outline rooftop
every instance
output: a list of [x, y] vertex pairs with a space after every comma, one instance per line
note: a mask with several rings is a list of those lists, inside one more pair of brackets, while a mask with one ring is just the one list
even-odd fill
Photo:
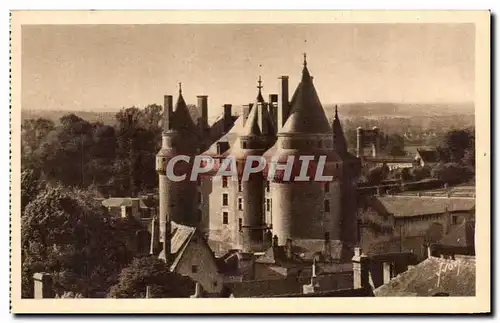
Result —
[[373, 290], [376, 297], [404, 296], [432, 296], [438, 293], [445, 293], [451, 296], [475, 296], [475, 288], [476, 272], [475, 257], [463, 256], [458, 257], [454, 260], [431, 257], [394, 278], [389, 282]]
[[383, 211], [396, 217], [410, 217], [431, 214], [437, 214], [446, 212], [469, 211], [473, 210], [475, 206], [475, 198], [457, 197], [445, 197], [415, 196], [396, 196], [387, 196], [373, 197], [371, 200], [374, 207], [380, 209], [380, 205]]

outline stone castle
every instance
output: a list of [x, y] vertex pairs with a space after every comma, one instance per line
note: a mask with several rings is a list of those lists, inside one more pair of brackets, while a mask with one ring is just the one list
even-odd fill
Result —
[[[288, 76], [280, 76], [279, 94], [270, 94], [268, 102], [264, 99], [260, 77], [256, 99], [243, 107], [241, 115], [233, 118], [230, 104], [224, 105], [223, 115], [210, 127], [207, 120], [208, 96], [198, 96], [197, 108], [200, 117], [194, 121], [180, 89], [175, 107], [171, 95], [164, 96], [164, 110], [162, 148], [157, 154], [156, 169], [159, 175], [159, 192], [160, 238], [166, 249], [170, 240], [163, 238], [170, 233], [170, 221], [198, 228], [203, 233], [215, 251], [223, 252], [233, 249], [251, 253], [262, 252], [273, 246], [283, 246], [293, 244], [314, 252], [321, 251], [326, 259], [338, 261], [352, 258], [354, 246], [358, 243], [356, 184], [360, 169], [360, 160], [348, 152], [345, 138], [337, 110], [333, 122], [329, 123], [315, 88], [304, 57], [301, 80], [290, 99]], [[210, 156], [216, 159], [232, 156], [238, 166], [243, 165], [248, 156], [263, 156], [268, 160], [276, 157], [279, 164], [286, 164], [288, 156], [314, 156], [315, 160], [321, 156], [326, 156], [326, 168], [333, 177], [332, 182], [307, 182], [283, 181], [279, 175], [269, 181], [264, 171], [246, 180], [217, 176], [205, 176], [197, 181], [172, 181], [166, 176], [168, 160], [180, 154], [191, 156], [190, 163], [178, 162], [174, 171], [189, 170], [196, 155]]]

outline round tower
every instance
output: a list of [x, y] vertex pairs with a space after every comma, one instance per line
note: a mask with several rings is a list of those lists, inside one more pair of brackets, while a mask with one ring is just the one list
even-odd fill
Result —
[[249, 174], [244, 173], [245, 167], [257, 169], [259, 162], [258, 160], [266, 150], [271, 146], [275, 139], [274, 124], [266, 104], [261, 93], [261, 80], [259, 76], [259, 82], [257, 99], [246, 119], [242, 128], [239, 132], [236, 140], [228, 152], [228, 156], [235, 159], [238, 175], [238, 180], [241, 184], [241, 208], [238, 201], [237, 219], [239, 219], [238, 232], [238, 245], [244, 252], [259, 251], [264, 248], [264, 233], [267, 229], [265, 225], [264, 200], [264, 194], [265, 180], [262, 170], [253, 172]]
[[156, 154], [156, 168], [159, 178], [159, 200], [160, 238], [162, 242], [166, 234], [170, 229], [170, 220], [180, 224], [195, 226], [197, 222], [196, 213], [197, 204], [192, 201], [196, 201], [197, 193], [196, 181], [190, 181], [190, 173], [197, 149], [197, 141], [195, 136], [194, 125], [192, 121], [181, 91], [179, 89], [179, 97], [174, 109], [172, 105], [172, 96], [168, 95], [164, 95], [164, 112], [163, 121], [162, 144], [160, 151]]
[[[317, 178], [316, 174], [335, 177], [341, 163], [333, 148], [331, 128], [317, 94], [307, 67], [307, 63], [304, 58], [302, 78], [287, 108], [289, 116], [278, 134], [276, 144], [264, 154], [270, 164], [267, 173], [274, 169], [274, 176], [271, 180], [272, 208], [272, 227], [273, 235], [277, 236], [279, 245], [284, 245], [288, 239], [322, 239], [333, 231], [333, 226], [339, 226], [338, 221], [332, 219], [331, 208], [331, 200], [325, 197], [325, 184], [329, 185], [332, 179]], [[283, 168], [291, 169], [289, 179]], [[308, 175], [309, 179], [303, 180], [301, 175]], [[309, 167], [304, 166], [307, 159]]]

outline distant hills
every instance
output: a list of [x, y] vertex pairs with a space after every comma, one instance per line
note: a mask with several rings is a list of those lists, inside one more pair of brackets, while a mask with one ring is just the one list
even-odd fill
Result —
[[[365, 117], [363, 118], [375, 117], [404, 117], [427, 116], [441, 116], [464, 115], [474, 115], [474, 103], [454, 103], [446, 104], [440, 103], [438, 104], [424, 103], [350, 103], [348, 104], [338, 104], [339, 113], [344, 118]], [[324, 105], [327, 115], [334, 115], [335, 104], [327, 104]]]
[[[445, 104], [413, 103], [409, 104], [401, 103], [349, 103], [347, 104], [338, 104], [339, 113], [342, 119], [350, 119], [363, 118], [367, 119], [392, 118], [409, 118], [413, 117], [466, 116], [474, 117], [474, 107], [473, 103], [455, 104]], [[90, 122], [101, 122], [112, 125], [116, 123], [115, 116], [118, 111], [105, 111], [101, 112], [87, 111], [68, 111], [46, 110], [22, 110], [22, 119], [40, 118], [44, 118], [52, 120], [57, 123], [61, 117], [67, 114], [72, 113]], [[324, 109], [329, 119], [333, 119], [335, 108], [335, 104], [325, 104]], [[241, 107], [236, 105], [233, 108], [234, 114], [240, 114]]]

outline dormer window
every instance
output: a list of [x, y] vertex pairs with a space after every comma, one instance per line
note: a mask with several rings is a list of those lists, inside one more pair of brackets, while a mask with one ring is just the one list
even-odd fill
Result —
[[241, 148], [243, 149], [247, 149], [248, 147], [246, 146], [248, 146], [246, 141], [241, 141]]

